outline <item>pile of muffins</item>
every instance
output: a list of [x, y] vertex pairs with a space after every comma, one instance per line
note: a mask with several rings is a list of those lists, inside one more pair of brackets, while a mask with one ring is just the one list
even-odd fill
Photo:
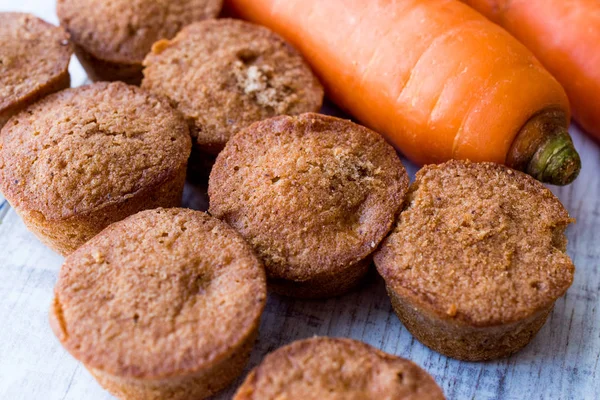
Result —
[[[0, 128], [0, 190], [38, 239], [65, 257], [50, 310], [51, 327], [64, 347], [109, 391], [121, 399], [201, 399], [219, 392], [242, 374], [255, 341], [268, 290], [286, 296], [317, 299], [342, 295], [359, 285], [374, 262], [387, 287], [393, 309], [410, 332], [425, 345], [452, 358], [475, 361], [506, 357], [527, 345], [544, 323], [554, 305], [572, 283], [574, 267], [566, 252], [565, 228], [573, 220], [552, 193], [530, 177], [501, 165], [455, 161], [423, 167], [412, 186], [397, 152], [377, 133], [346, 120], [319, 114], [324, 90], [298, 52], [266, 28], [231, 19], [216, 19], [222, 5], [220, 0], [132, 1], [58, 0], [57, 10], [62, 27], [55, 27], [28, 14], [0, 13]], [[443, 399], [443, 393], [431, 377], [415, 364], [353, 340], [321, 337], [298, 341], [273, 352], [247, 376], [234, 399]], [[180, 208], [185, 180], [203, 180], [208, 176], [209, 213]], [[68, 62], [74, 51], [94, 83], [69, 90]]]

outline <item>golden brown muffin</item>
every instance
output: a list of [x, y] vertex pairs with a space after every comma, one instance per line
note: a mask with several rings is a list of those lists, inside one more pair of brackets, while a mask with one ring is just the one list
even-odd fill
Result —
[[300, 340], [283, 347], [266, 356], [262, 363], [252, 370], [234, 397], [234, 400], [370, 400], [444, 400], [442, 391], [429, 374], [409, 360], [388, 354], [359, 341], [338, 338], [316, 337], [310, 339]]
[[408, 187], [408, 176], [394, 149], [376, 133], [349, 121], [313, 113], [297, 116], [281, 116], [255, 123], [232, 138], [218, 157], [210, 176], [209, 185], [210, 213], [226, 221], [248, 241], [265, 264], [272, 289], [281, 294], [298, 297], [331, 297], [345, 292], [357, 284], [368, 269], [371, 261], [370, 256], [392, 227]]
[[399, 318], [416, 338], [434, 350], [454, 358], [473, 361], [493, 359], [510, 355], [525, 346], [543, 325], [557, 298], [563, 295], [573, 281], [574, 267], [566, 253], [565, 229], [572, 220], [558, 199], [540, 183], [527, 175], [497, 164], [451, 161], [438, 166], [427, 166], [418, 172], [396, 226], [375, 256], [377, 269], [385, 280], [393, 306]]
[[155, 44], [145, 60], [143, 87], [170, 99], [173, 105], [184, 114], [189, 124], [194, 143], [204, 153], [217, 154], [234, 134], [254, 122], [278, 115], [293, 115], [320, 109], [323, 98], [323, 90], [319, 82], [297, 51], [283, 41], [279, 36], [263, 27], [239, 20], [219, 19], [192, 24], [185, 28], [171, 41], [161, 41]]
[[76, 45], [76, 53], [81, 63], [92, 80], [119, 80], [138, 85], [142, 78], [142, 61], [151, 48], [153, 43], [164, 38], [172, 38], [183, 27], [193, 22], [218, 16], [222, 6], [222, 0], [170, 0], [166, 1], [146, 0], [113, 0], [109, 1], [87, 0], [57, 0], [57, 13], [61, 23], [70, 33]]
[[28, 226], [43, 242], [63, 255], [70, 253], [111, 223], [122, 219], [143, 209], [178, 206], [181, 200], [191, 143], [186, 122], [168, 103], [136, 87], [120, 83], [105, 82], [62, 91], [51, 95], [14, 116], [2, 130], [0, 136], [0, 190]]
[[0, 130], [10, 117], [30, 104], [51, 93], [69, 87], [70, 81], [68, 67], [73, 48], [68, 34], [64, 29], [52, 25], [30, 14], [11, 12], [0, 12]]
[[61, 269], [50, 314], [51, 326], [63, 346], [93, 374], [100, 384], [120, 399], [133, 400], [181, 400], [205, 398], [225, 387], [242, 372], [257, 334], [260, 318], [266, 299], [266, 287], [263, 267], [245, 241], [226, 224], [201, 212], [185, 209], [156, 209], [141, 212], [110, 226], [67, 258]]

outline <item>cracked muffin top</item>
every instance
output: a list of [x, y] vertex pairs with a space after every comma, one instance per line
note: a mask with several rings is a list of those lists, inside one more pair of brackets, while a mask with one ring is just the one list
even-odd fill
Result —
[[291, 400], [296, 399], [345, 400], [383, 399], [392, 400], [444, 400], [442, 391], [430, 375], [411, 361], [385, 353], [364, 343], [349, 339], [316, 337], [310, 339], [300, 340], [283, 347], [266, 356], [262, 362], [250, 373], [235, 395], [233, 400]]
[[89, 212], [125, 200], [134, 194], [172, 179], [187, 161], [191, 146], [187, 125], [181, 116], [166, 102], [136, 87], [120, 83], [97, 83], [56, 93], [30, 106], [12, 118], [0, 133], [0, 190], [13, 206], [19, 209], [39, 212], [48, 220], [62, 219]]
[[156, 43], [144, 61], [144, 76], [142, 87], [168, 98], [175, 107], [184, 114], [188, 121], [191, 134], [199, 148], [208, 153], [218, 153], [233, 134], [254, 122], [282, 114], [290, 115], [319, 110], [323, 100], [323, 90], [319, 82], [297, 51], [268, 29], [241, 20], [219, 19], [199, 22], [186, 27], [171, 41], [164, 40]]
[[66, 258], [60, 272], [50, 313], [52, 329], [66, 349], [87, 367], [125, 378], [161, 379], [197, 371], [231, 356], [257, 327], [266, 299], [266, 284], [262, 265], [242, 238], [224, 223], [201, 212], [176, 208], [143, 211], [110, 226]]
[[377, 268], [391, 290], [433, 313], [477, 326], [489, 326], [519, 321], [551, 306], [557, 298], [563, 295], [573, 281], [574, 265], [566, 253], [565, 227], [573, 221], [559, 200], [539, 182], [527, 175], [498, 164], [461, 161], [450, 161], [444, 164], [428, 166], [419, 171], [406, 199], [405, 206], [396, 226], [374, 257]]
[[335, 273], [364, 259], [372, 253], [392, 227], [408, 187], [408, 176], [394, 149], [377, 133], [349, 121], [313, 113], [296, 116], [281, 116], [255, 123], [232, 138], [218, 157], [210, 176], [208, 190], [211, 214], [227, 222], [245, 237], [263, 260], [270, 277], [304, 281], [321, 274]]
[[170, 0], [166, 1], [146, 0], [112, 0], [108, 1], [86, 0], [57, 0], [57, 14], [61, 23], [71, 34], [74, 42], [97, 58], [115, 63], [140, 64], [155, 42], [164, 38], [171, 38], [185, 26], [193, 22], [218, 16], [222, 6], [222, 0]]
[[73, 52], [73, 48], [67, 33], [63, 28], [52, 25], [32, 15], [13, 12], [1, 12], [0, 18], [0, 128], [5, 122], [2, 117], [3, 111], [19, 103], [25, 101], [46, 87], [54, 85], [66, 75], [70, 58]]

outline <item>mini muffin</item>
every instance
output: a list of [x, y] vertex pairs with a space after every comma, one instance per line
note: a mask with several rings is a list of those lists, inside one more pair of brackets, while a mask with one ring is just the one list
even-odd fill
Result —
[[320, 337], [310, 339], [299, 340], [281, 348], [266, 356], [262, 363], [252, 370], [234, 397], [234, 400], [292, 400], [296, 399], [313, 400], [384, 400], [444, 400], [443, 392], [430, 375], [411, 361], [385, 353], [364, 343], [355, 340]]
[[281, 294], [305, 298], [329, 297], [341, 294], [354, 287], [367, 271], [371, 261], [370, 256], [392, 227], [408, 187], [408, 176], [394, 149], [376, 133], [349, 121], [308, 112], [299, 116], [281, 116], [255, 123], [233, 137], [218, 157], [210, 176], [208, 192], [211, 214], [226, 221], [248, 241], [265, 264], [272, 289]]
[[142, 87], [168, 98], [187, 118], [194, 143], [203, 153], [218, 154], [232, 135], [254, 122], [278, 115], [291, 115], [320, 110], [323, 98], [323, 89], [311, 70], [298, 53], [278, 36], [265, 28], [241, 20], [219, 19], [192, 24], [185, 28], [171, 41], [161, 41], [155, 44], [145, 60], [144, 78]]
[[43, 242], [63, 255], [70, 253], [111, 223], [122, 219], [143, 209], [178, 206], [181, 200], [191, 143], [186, 122], [168, 103], [136, 87], [120, 83], [99, 83], [62, 91], [49, 96], [13, 117], [0, 133], [0, 190], [28, 226]]
[[264, 269], [245, 241], [226, 224], [201, 212], [185, 209], [157, 209], [144, 211], [111, 225], [67, 258], [61, 269], [50, 314], [51, 327], [63, 346], [90, 371], [103, 387], [119, 398], [127, 400], [181, 400], [205, 398], [225, 387], [243, 371], [254, 343], [266, 298]]
[[73, 50], [68, 34], [64, 29], [52, 25], [30, 14], [11, 12], [0, 12], [0, 129], [7, 122], [10, 117], [30, 104], [51, 93], [69, 87], [70, 81], [68, 66]]
[[392, 233], [375, 256], [376, 267], [385, 280], [394, 310], [410, 332], [425, 345], [449, 357], [473, 361], [494, 359], [510, 355], [528, 344], [545, 322], [557, 299], [563, 295], [573, 281], [574, 265], [566, 253], [565, 229], [572, 220], [557, 198], [540, 183], [527, 175], [497, 164], [451, 161], [438, 166], [428, 166], [419, 171], [407, 197], [406, 205]]
[[92, 80], [119, 80], [138, 85], [142, 78], [142, 61], [151, 48], [153, 43], [164, 38], [172, 38], [182, 27], [193, 22], [218, 16], [222, 6], [222, 0], [170, 0], [166, 1], [146, 0], [113, 0], [109, 1], [87, 0], [57, 0], [57, 13], [61, 23], [70, 33], [76, 45], [76, 53], [81, 63]]

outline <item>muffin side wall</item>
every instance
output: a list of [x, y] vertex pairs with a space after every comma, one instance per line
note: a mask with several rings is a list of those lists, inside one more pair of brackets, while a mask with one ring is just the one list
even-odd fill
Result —
[[137, 379], [123, 379], [89, 367], [89, 371], [105, 389], [120, 399], [133, 400], [176, 400], [203, 399], [213, 395], [230, 385], [234, 380], [242, 374], [249, 360], [251, 351], [258, 336], [258, 325], [250, 334], [238, 350], [218, 362], [210, 369], [201, 373], [173, 379], [167, 379], [154, 381]]
[[472, 327], [450, 319], [433, 315], [407, 299], [403, 298], [387, 285], [387, 291], [396, 315], [411, 334], [418, 340], [433, 350], [452, 358], [467, 361], [484, 361], [506, 357], [522, 349], [532, 340], [544, 324], [554, 305], [539, 311], [524, 320], [513, 323], [486, 327]]
[[109, 225], [145, 209], [178, 207], [181, 203], [186, 174], [187, 164], [183, 164], [173, 178], [154, 186], [142, 190], [119, 202], [98, 209], [88, 214], [75, 216], [67, 219], [59, 220], [47, 220], [40, 212], [15, 209], [26, 225], [42, 242], [62, 255], [67, 256]]
[[75, 54], [89, 77], [92, 81], [122, 81], [129, 84], [139, 86], [141, 83], [143, 76], [142, 72], [143, 68], [141, 63], [128, 64], [112, 62], [98, 58], [77, 44], [75, 47]]

